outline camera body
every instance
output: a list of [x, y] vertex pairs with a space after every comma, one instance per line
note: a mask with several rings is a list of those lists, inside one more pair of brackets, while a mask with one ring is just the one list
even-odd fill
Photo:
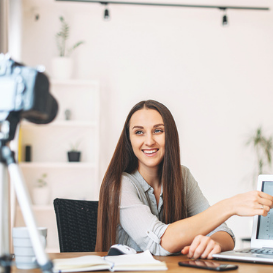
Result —
[[28, 67], [14, 61], [7, 55], [0, 54], [0, 122], [8, 120], [13, 124], [17, 119], [17, 123], [23, 118], [24, 118], [33, 123], [40, 124], [46, 124], [51, 122], [56, 117], [58, 110], [58, 104], [54, 97], [50, 94], [49, 89], [50, 86], [49, 81], [46, 75], [34, 68]]

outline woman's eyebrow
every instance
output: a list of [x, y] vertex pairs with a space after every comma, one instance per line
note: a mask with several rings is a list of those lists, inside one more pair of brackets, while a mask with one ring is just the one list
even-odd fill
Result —
[[164, 126], [164, 124], [157, 124], [152, 127], [155, 127]]
[[143, 129], [145, 127], [139, 126], [134, 126], [132, 129], [136, 128]]
[[[139, 129], [143, 129], [145, 127], [141, 126], [135, 125], [137, 126], [132, 127], [132, 129], [139, 128]], [[160, 126], [164, 126], [164, 124], [157, 124], [153, 126], [153, 128], [160, 127]]]

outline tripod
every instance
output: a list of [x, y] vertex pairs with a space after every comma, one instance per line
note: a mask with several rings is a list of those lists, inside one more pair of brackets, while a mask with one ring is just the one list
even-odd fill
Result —
[[2, 122], [0, 120], [0, 267], [0, 272], [10, 273], [10, 271], [12, 256], [10, 255], [9, 242], [10, 235], [9, 214], [9, 196], [8, 173], [13, 184], [17, 197], [25, 222], [29, 232], [30, 237], [37, 261], [42, 271], [46, 273], [52, 272], [53, 264], [49, 259], [43, 247], [42, 242], [31, 207], [30, 197], [24, 182], [23, 176], [18, 165], [16, 163], [14, 154], [8, 146], [9, 141], [14, 138], [16, 128], [19, 122], [19, 114], [11, 115], [9, 119]]

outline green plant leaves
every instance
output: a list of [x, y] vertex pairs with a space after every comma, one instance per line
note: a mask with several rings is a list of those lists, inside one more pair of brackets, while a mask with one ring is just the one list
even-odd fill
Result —
[[41, 177], [41, 179], [40, 177], [37, 181], [37, 187], [43, 187], [47, 186], [47, 183], [45, 179], [47, 176], [46, 172], [45, 174], [44, 172]]
[[72, 52], [72, 51], [85, 42], [83, 41], [79, 41], [79, 42], [75, 44], [72, 48], [69, 49], [67, 55], [69, 56]]
[[66, 50], [66, 41], [67, 41], [69, 37], [69, 33], [70, 29], [68, 24], [62, 16], [59, 17], [59, 18], [61, 22], [61, 29], [56, 35], [56, 39], [57, 47], [59, 52], [59, 56], [62, 57], [69, 56], [72, 52], [74, 50], [80, 45], [84, 43], [85, 42], [81, 41], [78, 42], [72, 47], [68, 50]]
[[255, 148], [258, 164], [259, 174], [263, 173], [263, 168], [267, 163], [267, 165], [271, 165], [272, 159], [272, 153], [273, 149], [272, 140], [272, 136], [271, 136], [267, 138], [263, 135], [262, 129], [260, 126], [255, 132], [255, 134], [248, 140], [247, 145], [251, 145]]

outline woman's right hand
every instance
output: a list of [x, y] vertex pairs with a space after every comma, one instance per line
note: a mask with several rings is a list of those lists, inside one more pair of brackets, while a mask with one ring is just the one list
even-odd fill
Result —
[[266, 216], [271, 208], [273, 208], [273, 196], [270, 195], [266, 193], [258, 191], [252, 191], [245, 193], [236, 195], [236, 196], [232, 197], [227, 201], [231, 202], [231, 203], [233, 214], [233, 215], [244, 216], [250, 216], [259, 215]]

